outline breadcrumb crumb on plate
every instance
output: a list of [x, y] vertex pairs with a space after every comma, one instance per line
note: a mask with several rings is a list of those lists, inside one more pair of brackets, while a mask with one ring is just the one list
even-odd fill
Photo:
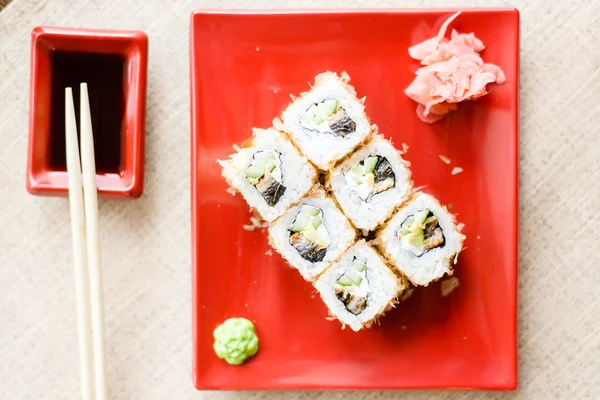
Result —
[[451, 164], [451, 160], [447, 157], [443, 155], [440, 154], [439, 157], [445, 164], [449, 165]]
[[458, 287], [459, 287], [459, 281], [457, 277], [449, 277], [441, 282], [440, 288], [442, 297], [446, 297], [447, 296]]
[[412, 296], [414, 292], [414, 288], [411, 288], [409, 289], [403, 293], [402, 297], [401, 297], [400, 301], [403, 302], [407, 300]]

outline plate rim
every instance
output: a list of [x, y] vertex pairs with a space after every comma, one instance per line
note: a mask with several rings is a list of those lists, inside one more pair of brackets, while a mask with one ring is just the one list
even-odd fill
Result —
[[465, 11], [470, 13], [487, 12], [513, 12], [520, 16], [520, 10], [516, 7], [505, 6], [507, 7], [443, 7], [421, 8], [402, 7], [362, 8], [296, 8], [282, 9], [272, 8], [254, 9], [198, 8], [192, 11], [191, 15], [192, 29], [193, 27], [193, 20], [195, 15], [229, 15], [244, 16], [267, 15], [295, 15], [340, 14], [431, 14], [435, 13]]

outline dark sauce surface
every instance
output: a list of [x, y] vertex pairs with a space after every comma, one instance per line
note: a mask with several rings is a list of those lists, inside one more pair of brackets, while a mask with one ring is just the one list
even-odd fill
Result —
[[87, 82], [94, 138], [95, 160], [97, 173], [119, 173], [122, 168], [122, 150], [124, 143], [125, 94], [124, 89], [125, 57], [117, 54], [106, 54], [54, 51], [50, 53], [51, 86], [49, 164], [53, 170], [66, 170], [65, 125], [65, 102], [64, 95], [66, 87], [72, 87], [78, 131], [79, 133], [79, 109], [80, 83]]

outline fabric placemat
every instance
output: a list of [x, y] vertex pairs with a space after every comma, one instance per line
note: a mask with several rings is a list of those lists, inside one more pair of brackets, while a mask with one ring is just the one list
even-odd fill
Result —
[[0, 10], [1, 10], [12, 0], [0, 0]]

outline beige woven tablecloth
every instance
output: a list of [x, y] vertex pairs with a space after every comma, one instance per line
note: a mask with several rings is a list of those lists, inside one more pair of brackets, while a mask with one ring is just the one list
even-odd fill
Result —
[[[600, 262], [598, 242], [600, 235], [600, 1], [538, 0], [506, 2], [462, 1], [351, 1], [231, 0], [219, 1], [15, 0], [0, 12], [0, 399], [76, 399], [80, 397], [74, 287], [68, 201], [30, 196], [25, 189], [29, 72], [30, 31], [36, 25], [139, 29], [149, 34], [150, 46], [147, 116], [146, 181], [144, 198], [133, 202], [101, 202], [100, 217], [106, 300], [108, 381], [113, 399], [329, 399], [456, 398], [600, 399]], [[198, 7], [314, 7], [453, 6], [458, 5], [515, 5], [521, 12], [520, 248], [519, 269], [519, 390], [512, 393], [456, 392], [293, 392], [201, 393], [192, 388], [191, 378], [189, 112], [189, 12]]]

